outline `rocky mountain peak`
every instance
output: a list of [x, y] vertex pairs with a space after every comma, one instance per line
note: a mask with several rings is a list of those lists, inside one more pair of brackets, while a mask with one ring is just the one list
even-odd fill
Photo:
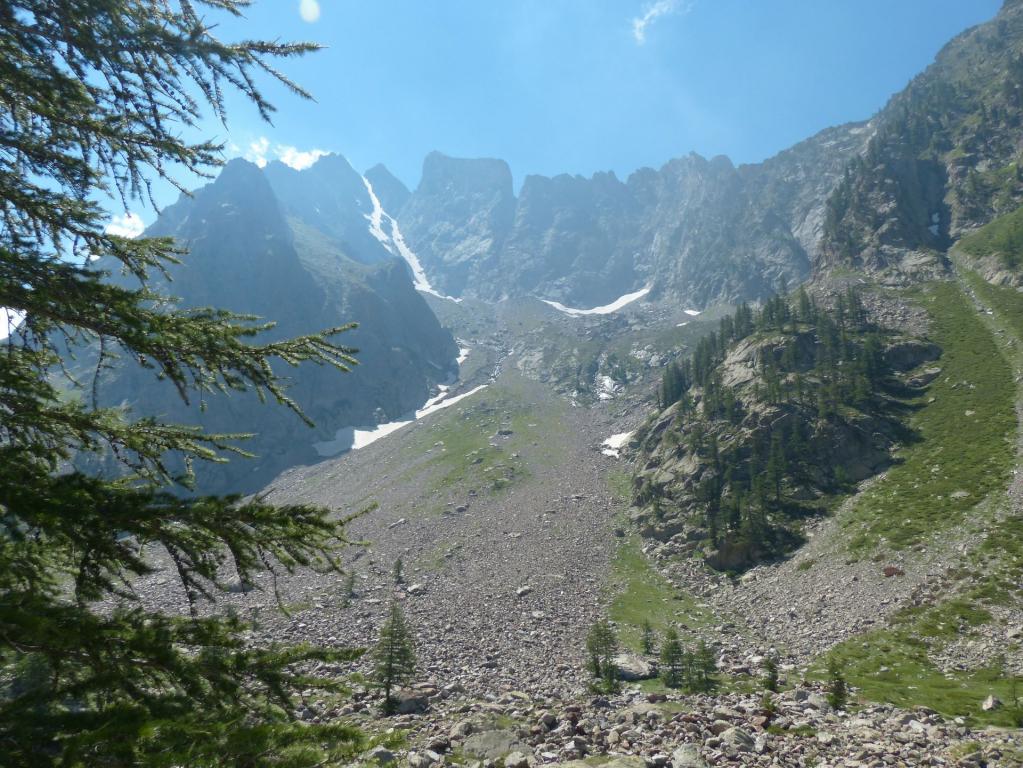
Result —
[[492, 196], [496, 199], [505, 200], [514, 198], [511, 169], [504, 160], [488, 158], [456, 158], [434, 151], [427, 155], [424, 161], [421, 181], [416, 193], [427, 194], [447, 193], [462, 196]]
[[371, 184], [384, 209], [393, 214], [397, 214], [408, 200], [411, 195], [410, 190], [382, 164], [377, 164], [365, 172], [364, 176]]

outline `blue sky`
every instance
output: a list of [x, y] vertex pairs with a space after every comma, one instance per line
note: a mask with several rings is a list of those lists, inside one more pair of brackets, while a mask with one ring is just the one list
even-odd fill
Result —
[[828, 126], [869, 117], [931, 61], [941, 46], [957, 33], [996, 14], [1000, 0], [410, 0], [257, 0], [244, 21], [221, 23], [221, 36], [310, 39], [328, 48], [282, 68], [315, 94], [316, 102], [303, 102], [278, 87], [267, 88], [280, 109], [271, 127], [261, 122], [249, 105], [233, 102], [228, 129], [212, 121], [208, 128], [231, 146], [231, 153], [309, 162], [311, 150], [341, 152], [360, 170], [381, 161], [412, 188], [418, 183], [423, 156], [434, 148], [452, 155], [501, 157], [509, 161], [518, 184], [528, 174], [615, 172], [624, 178], [633, 170], [694, 151], [707, 156], [726, 154], [737, 162], [757, 162]]

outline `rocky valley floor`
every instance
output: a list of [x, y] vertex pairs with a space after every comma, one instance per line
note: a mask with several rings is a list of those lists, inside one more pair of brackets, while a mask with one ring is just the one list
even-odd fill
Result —
[[[310, 697], [300, 714], [311, 721], [353, 716], [382, 738], [404, 737], [366, 756], [367, 763], [399, 760], [415, 768], [444, 764], [524, 766], [578, 760], [614, 766], [785, 765], [1023, 765], [1023, 744], [1019, 730], [985, 729], [975, 719], [918, 707], [918, 696], [888, 696], [863, 702], [837, 713], [824, 700], [820, 654], [863, 633], [887, 631], [889, 620], [905, 608], [934, 605], [935, 595], [955, 584], [951, 567], [983, 541], [988, 520], [883, 558], [845, 556], [843, 513], [816, 523], [808, 544], [788, 562], [756, 568], [741, 579], [728, 578], [637, 538], [624, 522], [630, 498], [627, 462], [601, 453], [605, 438], [637, 427], [649, 411], [649, 396], [666, 348], [683, 349], [702, 332], [700, 321], [659, 313], [581, 322], [522, 308], [480, 318], [450, 306], [447, 320], [472, 349], [458, 392], [486, 386], [464, 400], [355, 452], [283, 474], [268, 489], [271, 502], [324, 504], [346, 515], [369, 509], [349, 525], [354, 544], [344, 555], [345, 570], [356, 575], [351, 595], [347, 575], [300, 572], [275, 584], [289, 615], [279, 613], [268, 576], [255, 591], [231, 593], [216, 609], [232, 608], [256, 621], [255, 638], [371, 647], [391, 603], [397, 600], [414, 628], [419, 665], [415, 682], [402, 696], [404, 714], [379, 719], [379, 695], [361, 679], [369, 665], [319, 671], [356, 677], [355, 696], [343, 701]], [[585, 634], [604, 615], [615, 621], [624, 647], [635, 654], [640, 623], [679, 626], [686, 642], [704, 639], [716, 650], [719, 690], [713, 695], [683, 696], [651, 680], [627, 683], [621, 695], [592, 695], [585, 663]], [[1018, 604], [1011, 604], [992, 623], [962, 629], [942, 663], [952, 687], [969, 671], [969, 696], [978, 696], [987, 679], [972, 674], [998, 649], [1010, 651], [1009, 665], [1018, 664]], [[146, 600], [167, 610], [183, 609], [170, 570], [164, 567], [138, 586]], [[763, 699], [758, 678], [763, 656], [773, 649], [783, 660], [783, 692]], [[604, 381], [610, 347], [627, 363], [625, 375]], [[909, 684], [909, 672], [879, 664], [869, 674]], [[1001, 519], [1019, 509], [1019, 482], [1014, 482]], [[898, 579], [883, 575], [888, 565], [899, 567]]]

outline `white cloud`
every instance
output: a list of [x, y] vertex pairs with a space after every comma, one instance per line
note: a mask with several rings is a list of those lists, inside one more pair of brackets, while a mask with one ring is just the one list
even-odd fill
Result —
[[[265, 167], [270, 158], [275, 158], [297, 170], [303, 170], [314, 164], [321, 157], [330, 153], [325, 150], [319, 149], [301, 150], [291, 145], [277, 144], [272, 145], [269, 139], [263, 135], [248, 143], [248, 147], [243, 156], [247, 160], [254, 163], [261, 168]], [[237, 145], [233, 147], [237, 151]]]
[[249, 143], [248, 149], [244, 155], [245, 159], [254, 163], [261, 168], [267, 164], [267, 154], [270, 148], [270, 140], [264, 136]]
[[316, 22], [320, 16], [320, 5], [318, 0], [300, 0], [299, 7], [300, 16], [305, 21], [309, 23]]
[[142, 219], [138, 214], [131, 212], [127, 212], [123, 215], [119, 216], [114, 216], [105, 229], [105, 233], [128, 238], [135, 238], [141, 235], [145, 229], [145, 225]]
[[647, 28], [661, 17], [677, 13], [683, 15], [688, 13], [692, 8], [694, 4], [693, 0], [657, 0], [646, 5], [641, 16], [632, 19], [632, 34], [637, 44], [641, 45], [645, 44]]
[[25, 319], [25, 314], [5, 307], [0, 307], [0, 340], [6, 339]]
[[284, 145], [277, 145], [275, 149], [275, 153], [280, 160], [287, 165], [297, 170], [302, 170], [307, 168], [314, 164], [321, 157], [330, 153], [326, 151], [318, 149], [304, 151], [298, 150], [296, 147]]

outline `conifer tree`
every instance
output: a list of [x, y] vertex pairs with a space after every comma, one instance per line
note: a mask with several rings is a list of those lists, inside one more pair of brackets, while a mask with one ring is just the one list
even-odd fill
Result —
[[591, 628], [587, 636], [586, 645], [590, 669], [593, 677], [600, 679], [605, 690], [609, 692], [615, 689], [617, 685], [617, 669], [614, 662], [614, 658], [617, 653], [618, 645], [616, 636], [612, 627], [606, 620], [599, 620]]
[[356, 575], [354, 571], [349, 571], [345, 579], [342, 595], [342, 605], [345, 607], [349, 606], [352, 600], [356, 595], [355, 591]]
[[694, 655], [694, 666], [696, 670], [697, 678], [697, 683], [694, 689], [703, 692], [711, 691], [715, 686], [715, 675], [717, 671], [717, 665], [714, 656], [714, 652], [702, 639]]
[[397, 602], [392, 602], [388, 616], [381, 628], [378, 642], [373, 653], [374, 666], [373, 675], [374, 679], [384, 694], [382, 709], [385, 715], [393, 714], [397, 708], [397, 703], [392, 695], [393, 689], [408, 681], [415, 673], [416, 660], [412, 632]]
[[848, 686], [840, 663], [833, 657], [828, 660], [827, 671], [828, 678], [827, 689], [827, 699], [829, 704], [833, 709], [840, 710], [844, 708], [848, 699]]
[[649, 655], [653, 653], [655, 649], [655, 633], [649, 621], [645, 619], [643, 623], [641, 634], [641, 648], [643, 653]]
[[685, 679], [686, 669], [686, 655], [681, 643], [677, 632], [674, 627], [669, 627], [666, 631], [663, 639], [660, 656], [660, 672], [662, 680], [666, 686], [674, 688], [680, 687]]
[[403, 565], [403, 560], [399, 555], [394, 564], [392, 573], [394, 584], [399, 585], [404, 582]]
[[[207, 176], [222, 163], [222, 145], [196, 138], [206, 111], [223, 120], [229, 92], [238, 91], [267, 119], [274, 109], [256, 85], [260, 78], [277, 81], [301, 97], [307, 94], [275, 69], [273, 61], [311, 52], [313, 44], [218, 40], [214, 15], [241, 16], [246, 0], [6, 0], [0, 3], [0, 143], [0, 305], [26, 316], [0, 350], [0, 681], [32, 669], [31, 685], [6, 687], [0, 696], [0, 750], [6, 767], [72, 765], [306, 766], [343, 763], [360, 749], [360, 732], [345, 723], [311, 726], [295, 722], [295, 690], [337, 686], [305, 675], [308, 661], [351, 661], [355, 651], [248, 644], [238, 617], [200, 614], [198, 603], [224, 590], [224, 573], [232, 570], [240, 583], [256, 584], [256, 571], [285, 572], [304, 566], [336, 569], [335, 551], [345, 544], [344, 521], [309, 505], [277, 507], [262, 499], [198, 497], [177, 493], [190, 482], [169, 467], [244, 453], [234, 436], [209, 434], [194, 426], [137, 418], [125, 409], [97, 407], [93, 389], [98, 373], [118, 354], [174, 385], [183, 401], [205, 403], [212, 393], [251, 390], [304, 416], [279, 375], [283, 367], [309, 363], [349, 369], [353, 351], [332, 340], [345, 326], [292, 340], [267, 341], [259, 335], [273, 324], [215, 309], [181, 309], [158, 291], [168, 267], [188, 257], [168, 238], [129, 239], [106, 233], [105, 200], [145, 204], [154, 178], [182, 186], [172, 173]], [[152, 571], [149, 551], [165, 552], [187, 599], [190, 615], [179, 617], [149, 612], [131, 589], [133, 580]], [[113, 457], [124, 473], [117, 483], [69, 470], [72, 457], [92, 451]], [[97, 353], [96, 376], [72, 379], [65, 375], [72, 351], [85, 347]], [[136, 287], [106, 279], [113, 269], [130, 275]]]

